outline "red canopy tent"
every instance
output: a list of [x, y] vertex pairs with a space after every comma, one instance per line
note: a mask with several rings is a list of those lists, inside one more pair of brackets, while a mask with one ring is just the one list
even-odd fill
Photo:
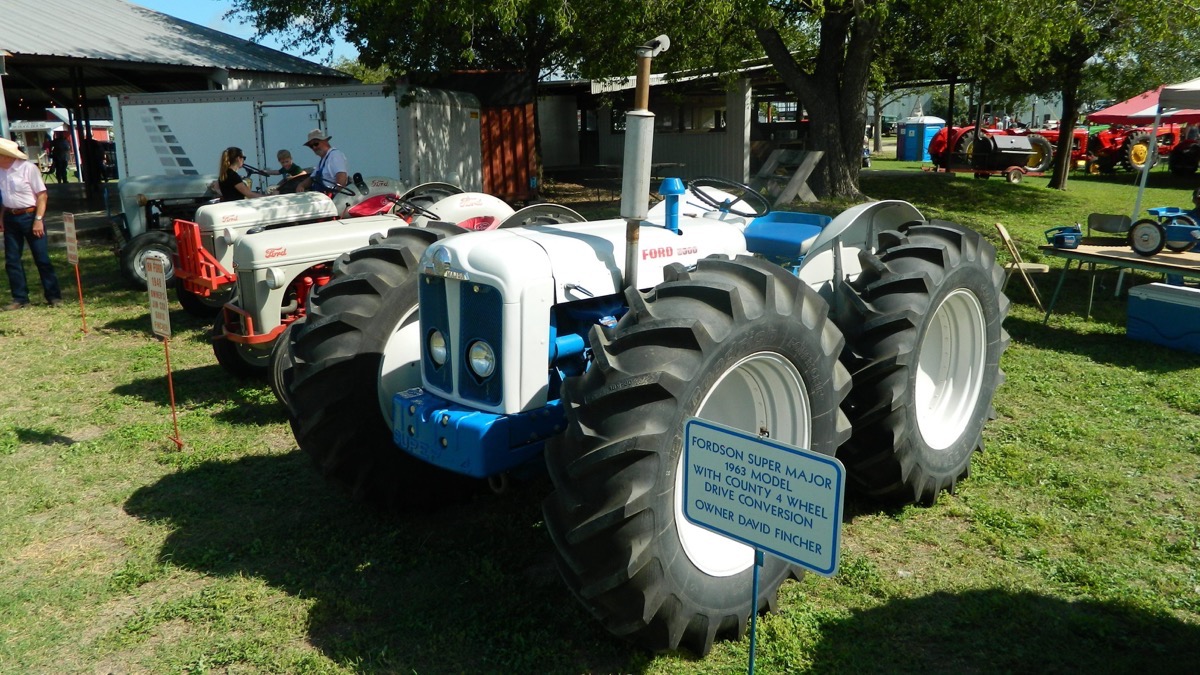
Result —
[[[1163, 87], [1157, 88], [1095, 112], [1087, 116], [1088, 122], [1096, 124], [1125, 124], [1134, 125], [1152, 123], [1158, 111], [1160, 93]], [[1200, 123], [1200, 109], [1174, 109], [1162, 111], [1161, 123]]]

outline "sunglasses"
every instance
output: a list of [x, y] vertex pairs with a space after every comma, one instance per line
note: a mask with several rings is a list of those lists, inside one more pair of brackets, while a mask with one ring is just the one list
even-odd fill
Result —
[[314, 141], [304, 144], [311, 149], [314, 149], [320, 145], [320, 141]]

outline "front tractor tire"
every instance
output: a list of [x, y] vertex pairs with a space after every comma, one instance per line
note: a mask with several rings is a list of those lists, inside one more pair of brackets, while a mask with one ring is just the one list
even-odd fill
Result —
[[147, 274], [145, 266], [147, 258], [157, 258], [162, 261], [168, 287], [175, 286], [174, 263], [177, 247], [174, 235], [160, 230], [151, 230], [136, 236], [123, 247], [120, 253], [120, 264], [123, 275], [136, 288], [147, 289]]
[[718, 639], [737, 639], [745, 633], [750, 612], [774, 609], [779, 585], [802, 572], [782, 559], [768, 555], [761, 571], [759, 595], [752, 604], [753, 549], [687, 522], [683, 515], [683, 425], [692, 415], [830, 455], [849, 435], [849, 424], [840, 408], [851, 383], [838, 358], [843, 342], [823, 299], [784, 269], [756, 258], [702, 259], [693, 271], [676, 264], [667, 269], [664, 283], [647, 292], [628, 291], [630, 310], [612, 330], [593, 329], [589, 339], [596, 360], [589, 370], [562, 385], [567, 431], [547, 447], [546, 460], [554, 490], [543, 504], [547, 528], [556, 547], [559, 569], [570, 589], [608, 630], [653, 651], [686, 648], [703, 656]]
[[236, 343], [224, 337], [224, 324], [223, 315], [217, 315], [211, 333], [214, 355], [221, 367], [232, 376], [241, 379], [261, 377], [266, 374], [269, 363], [269, 352], [265, 349], [257, 348]]
[[420, 256], [431, 243], [464, 230], [456, 227], [432, 222], [427, 228], [397, 228], [373, 244], [341, 256], [334, 264], [333, 279], [310, 295], [307, 317], [290, 331], [291, 377], [284, 379], [296, 440], [326, 478], [346, 489], [357, 500], [382, 510], [432, 507], [465, 493], [476, 482], [417, 459], [394, 446], [391, 427], [392, 394], [421, 384], [418, 292]]
[[1009, 304], [1001, 289], [1004, 279], [994, 248], [975, 231], [944, 221], [916, 222], [879, 234], [877, 252], [860, 254], [863, 274], [844, 288], [848, 315], [839, 322], [848, 343], [842, 359], [853, 375], [853, 389], [848, 400], [854, 434], [837, 455], [846, 467], [851, 486], [882, 501], [931, 503], [942, 489], [951, 489], [967, 474], [973, 453], [982, 447], [982, 427], [993, 414], [991, 406], [994, 391], [1004, 380], [998, 363], [1010, 340], [1002, 326]]

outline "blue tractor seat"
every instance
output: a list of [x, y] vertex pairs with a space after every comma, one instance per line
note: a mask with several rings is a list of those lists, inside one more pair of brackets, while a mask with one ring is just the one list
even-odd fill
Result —
[[774, 211], [752, 221], [744, 232], [748, 250], [782, 264], [798, 261], [807, 254], [813, 242], [820, 233], [833, 219], [829, 216], [804, 212]]

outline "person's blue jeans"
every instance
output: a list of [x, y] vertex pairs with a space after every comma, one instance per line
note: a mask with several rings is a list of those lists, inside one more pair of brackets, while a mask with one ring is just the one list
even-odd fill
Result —
[[5, 268], [8, 278], [13, 301], [22, 304], [29, 304], [29, 295], [25, 272], [22, 262], [23, 249], [27, 243], [40, 276], [45, 298], [47, 302], [61, 299], [61, 293], [57, 278], [50, 260], [48, 250], [48, 231], [38, 238], [33, 235], [34, 214], [13, 215], [5, 213], [4, 222]]

